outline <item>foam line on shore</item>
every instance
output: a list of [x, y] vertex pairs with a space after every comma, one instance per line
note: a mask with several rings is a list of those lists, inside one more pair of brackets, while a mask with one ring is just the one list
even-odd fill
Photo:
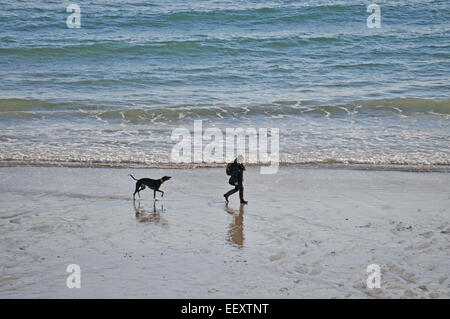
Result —
[[[225, 167], [225, 163], [193, 163], [189, 164], [169, 163], [109, 163], [105, 162], [101, 163], [83, 162], [62, 162], [40, 161], [0, 161], [0, 167], [16, 167], [21, 166], [44, 167], [61, 167], [84, 168], [119, 168], [142, 169], [188, 169]], [[288, 162], [279, 162], [280, 167], [288, 166], [293, 167], [316, 168], [339, 169], [374, 170], [391, 171], [426, 172], [450, 172], [450, 165], [441, 164], [437, 165], [398, 164], [372, 164], [366, 163], [362, 164], [356, 163], [339, 163], [317, 162], [294, 163]], [[248, 163], [245, 166], [260, 167], [269, 165]]]

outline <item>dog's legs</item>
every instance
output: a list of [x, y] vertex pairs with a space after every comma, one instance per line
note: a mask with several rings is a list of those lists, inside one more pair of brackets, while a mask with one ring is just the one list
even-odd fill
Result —
[[145, 185], [144, 185], [137, 183], [136, 184], [135, 192], [133, 194], [133, 199], [135, 198], [135, 194], [137, 193], [140, 199], [140, 194], [139, 192], [145, 188]]
[[138, 195], [140, 199], [140, 191], [141, 191], [145, 189], [145, 185], [141, 185], [140, 189], [138, 191]]
[[155, 191], [161, 192], [161, 197], [163, 197], [164, 193], [164, 191], [158, 190]]

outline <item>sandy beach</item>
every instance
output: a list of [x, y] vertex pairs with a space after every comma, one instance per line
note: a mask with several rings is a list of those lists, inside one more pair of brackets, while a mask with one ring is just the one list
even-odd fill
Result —
[[[227, 208], [221, 195], [230, 188], [223, 168], [181, 169], [132, 169], [45, 167], [0, 167], [0, 174], [0, 298], [231, 298], [450, 298], [450, 214], [450, 180], [447, 172], [412, 172], [284, 167], [275, 175], [261, 175], [257, 167], [248, 168], [245, 177], [245, 194], [250, 204], [240, 209], [236, 193]], [[132, 202], [133, 183], [128, 173], [138, 177], [173, 176], [162, 188], [167, 193], [154, 204], [151, 191], [143, 190], [141, 201]], [[66, 287], [66, 266], [77, 263], [81, 269], [81, 289], [71, 289]], [[366, 266], [377, 263], [381, 268], [381, 289], [367, 289]]]

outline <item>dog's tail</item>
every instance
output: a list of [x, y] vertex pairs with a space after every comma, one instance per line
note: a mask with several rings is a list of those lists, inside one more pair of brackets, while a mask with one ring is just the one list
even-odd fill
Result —
[[131, 177], [136, 181], [139, 181], [135, 178], [130, 174], [128, 175]]

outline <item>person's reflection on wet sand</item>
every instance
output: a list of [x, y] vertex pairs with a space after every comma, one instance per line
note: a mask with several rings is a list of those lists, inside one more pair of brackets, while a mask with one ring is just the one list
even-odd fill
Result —
[[135, 211], [135, 215], [137, 220], [142, 223], [149, 222], [165, 224], [167, 224], [167, 220], [166, 222], [160, 215], [160, 212], [164, 211], [162, 204], [160, 209], [159, 210], [156, 206], [156, 202], [153, 203], [153, 209], [151, 210], [147, 210], [143, 207], [141, 207], [141, 202], [137, 200], [138, 204], [136, 207], [136, 201], [133, 201], [133, 206]]
[[233, 244], [235, 244], [240, 247], [243, 247], [244, 238], [243, 227], [243, 223], [244, 205], [246, 204], [240, 204], [240, 206], [239, 211], [237, 211], [228, 207], [228, 203], [225, 206], [225, 211], [230, 214], [234, 215], [234, 221], [230, 225], [228, 233], [228, 240]]

